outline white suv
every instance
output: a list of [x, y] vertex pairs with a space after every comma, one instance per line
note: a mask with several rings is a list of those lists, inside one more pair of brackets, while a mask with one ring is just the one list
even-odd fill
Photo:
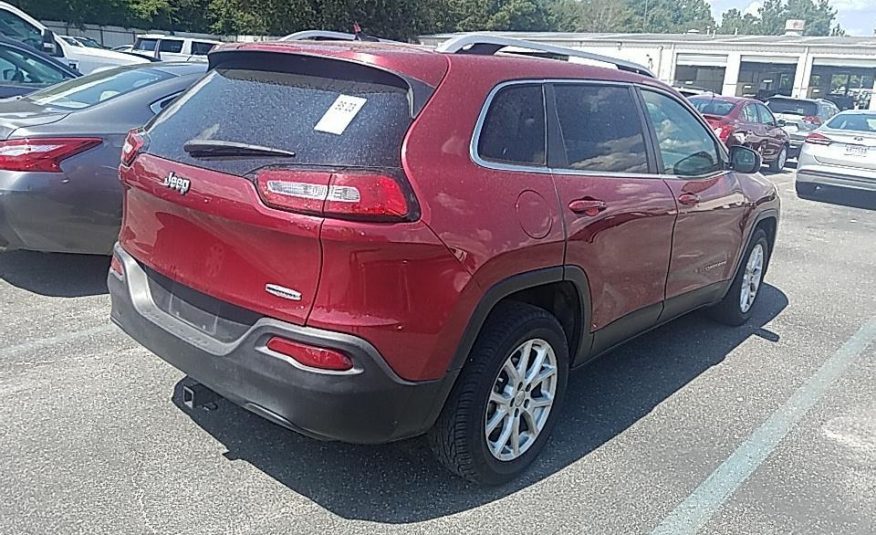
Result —
[[212, 48], [220, 43], [219, 41], [164, 34], [145, 34], [138, 36], [133, 46], [132, 52], [164, 61], [194, 61], [205, 60], [208, 53]]

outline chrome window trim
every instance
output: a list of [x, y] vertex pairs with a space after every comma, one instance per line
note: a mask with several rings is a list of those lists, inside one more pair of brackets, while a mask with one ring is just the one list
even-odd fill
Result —
[[[723, 169], [713, 173], [696, 176], [683, 176], [661, 173], [632, 173], [580, 170], [542, 166], [530, 166], [517, 164], [496, 162], [480, 158], [477, 147], [486, 116], [497, 93], [507, 87], [515, 85], [541, 85], [544, 97], [544, 84], [570, 84], [607, 85], [623, 87], [633, 87], [656, 92], [680, 102], [672, 93], [661, 88], [635, 82], [624, 82], [605, 80], [573, 79], [575, 78], [543, 79], [520, 79], [501, 82], [491, 89], [480, 111], [470, 142], [469, 153], [472, 162], [481, 167], [492, 170], [515, 172], [592, 177], [597, 178], [667, 179], [672, 180], [700, 180], [713, 178], [732, 172], [728, 169]], [[707, 131], [716, 144], [726, 163], [730, 157], [723, 145], [704, 121], [700, 118], [700, 123]], [[548, 120], [545, 116], [545, 147], [548, 148]], [[696, 119], [698, 114], [693, 114]]]

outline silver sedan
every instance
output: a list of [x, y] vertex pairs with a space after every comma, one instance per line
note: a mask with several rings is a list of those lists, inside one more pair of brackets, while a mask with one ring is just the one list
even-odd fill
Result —
[[837, 115], [807, 137], [798, 160], [796, 187], [799, 196], [804, 197], [812, 195], [818, 187], [831, 186], [863, 190], [876, 191], [876, 111], [846, 111]]

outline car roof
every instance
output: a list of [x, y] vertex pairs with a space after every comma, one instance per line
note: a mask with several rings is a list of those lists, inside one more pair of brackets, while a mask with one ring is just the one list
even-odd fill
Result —
[[697, 100], [708, 99], [731, 103], [735, 105], [750, 103], [760, 103], [760, 101], [756, 99], [745, 97], [728, 96], [715, 94], [705, 93], [707, 94], [701, 94], [690, 97], [691, 100]]
[[503, 53], [494, 55], [438, 52], [426, 46], [403, 43], [351, 41], [269, 41], [252, 43], [225, 43], [210, 53], [211, 65], [221, 55], [237, 52], [271, 52], [326, 57], [357, 62], [396, 72], [422, 81], [434, 87], [438, 85], [451, 64], [476, 64], [483, 68], [480, 72], [497, 80], [532, 79], [588, 79], [638, 83], [663, 88], [670, 87], [650, 77], [616, 69], [526, 55]]
[[139, 38], [154, 39], [166, 39], [185, 40], [189, 40], [201, 42], [207, 42], [217, 44], [222, 42], [214, 39], [177, 35], [171, 34], [149, 33], [146, 34], [139, 34], [135, 37]]

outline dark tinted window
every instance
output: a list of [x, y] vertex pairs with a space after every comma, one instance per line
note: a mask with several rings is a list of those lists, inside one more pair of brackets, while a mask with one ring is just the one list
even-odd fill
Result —
[[[150, 144], [147, 152], [166, 158], [235, 174], [245, 174], [259, 167], [273, 163], [293, 163], [297, 165], [343, 165], [400, 167], [402, 141], [411, 121], [408, 88], [401, 79], [377, 70], [344, 62], [323, 59], [279, 58], [267, 58], [275, 68], [298, 69], [299, 73], [252, 70], [261, 60], [247, 56], [246, 66], [219, 66], [168, 107], [149, 127]], [[293, 161], [273, 158], [193, 158], [182, 148], [187, 142], [196, 140], [225, 141], [282, 149], [297, 154]]]
[[629, 88], [621, 87], [556, 84], [555, 89], [557, 108], [567, 159], [567, 167], [580, 170], [635, 173], [646, 173], [648, 169], [642, 123]]
[[784, 98], [772, 98], [767, 101], [767, 106], [773, 113], [797, 115], [802, 116], [816, 116], [818, 113], [818, 106], [816, 102], [796, 99]]
[[676, 100], [665, 95], [650, 91], [643, 91], [643, 97], [657, 137], [659, 151], [663, 161], [663, 173], [684, 177], [704, 176], [725, 168], [715, 140], [703, 124], [689, 111]]
[[214, 45], [213, 43], [202, 42], [192, 41], [192, 55], [205, 55], [212, 49]]
[[182, 53], [183, 44], [183, 40], [167, 39], [163, 39], [160, 41], [159, 50], [160, 52], [177, 53]]
[[546, 148], [543, 92], [541, 85], [514, 85], [501, 89], [492, 100], [483, 125], [478, 142], [478, 153], [484, 160], [525, 165], [546, 165]]
[[135, 43], [133, 48], [136, 50], [150, 51], [154, 51], [158, 42], [157, 39], [145, 38], [138, 38]]
[[727, 116], [735, 107], [735, 103], [720, 100], [713, 97], [694, 97], [689, 99], [691, 103], [700, 113], [719, 116]]

